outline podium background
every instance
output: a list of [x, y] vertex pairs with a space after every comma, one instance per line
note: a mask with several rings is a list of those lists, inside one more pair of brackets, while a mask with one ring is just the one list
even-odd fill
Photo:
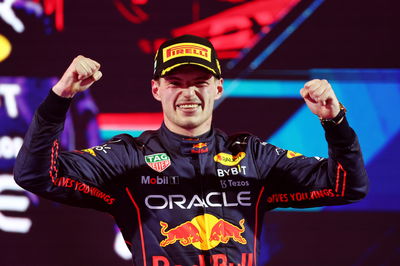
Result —
[[[349, 121], [359, 136], [371, 182], [371, 191], [365, 200], [353, 205], [305, 210], [277, 210], [267, 214], [263, 232], [260, 264], [267, 265], [400, 265], [400, 184], [399, 177], [400, 121], [398, 108], [400, 103], [400, 40], [398, 32], [400, 21], [396, 1], [294, 0], [162, 0], [118, 0], [94, 1], [33, 0], [13, 2], [12, 13], [6, 6], [6, 0], [0, 3], [0, 117], [0, 265], [130, 265], [129, 254], [123, 245], [111, 217], [95, 211], [69, 207], [40, 198], [21, 190], [13, 183], [12, 169], [16, 153], [35, 109], [75, 56], [80, 54], [93, 58], [102, 64], [103, 78], [86, 93], [77, 97], [69, 115], [63, 141], [64, 149], [81, 149], [100, 144], [111, 136], [124, 131], [136, 136], [145, 128], [157, 128], [160, 123], [160, 105], [151, 96], [150, 87], [154, 52], [162, 40], [185, 33], [191, 33], [209, 37], [217, 48], [225, 81], [225, 96], [217, 105], [213, 124], [227, 132], [249, 131], [278, 146], [311, 156], [326, 156], [326, 148], [319, 122], [306, 108], [298, 92], [302, 85], [311, 78], [326, 78], [331, 82], [340, 99], [348, 109]], [[112, 124], [123, 115], [147, 120], [145, 125], [125, 120], [119, 125]]]

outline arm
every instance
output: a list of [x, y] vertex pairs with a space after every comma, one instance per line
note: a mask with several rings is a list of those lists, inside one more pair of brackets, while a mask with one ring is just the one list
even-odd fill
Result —
[[[268, 202], [273, 207], [310, 207], [328, 205], [334, 205], [350, 203], [362, 199], [368, 191], [368, 179], [364, 165], [360, 148], [355, 132], [351, 129], [345, 117], [336, 125], [327, 123], [324, 124], [325, 136], [328, 143], [329, 158], [307, 157], [269, 145], [255, 144], [256, 153], [261, 174], [266, 183], [265, 187], [268, 195]], [[314, 80], [305, 84], [305, 87], [301, 90], [301, 94], [312, 112], [322, 119], [333, 119], [339, 114], [340, 108], [339, 103], [329, 83], [323, 80]]]
[[65, 72], [62, 77], [52, 89], [54, 93], [61, 97], [66, 98], [71, 98], [77, 93], [87, 90], [94, 82], [99, 80], [103, 76], [100, 70], [100, 64], [92, 59], [79, 55], [72, 62]]
[[105, 211], [109, 210], [116, 200], [112, 190], [113, 179], [121, 173], [129, 164], [126, 158], [130, 148], [127, 141], [123, 136], [119, 139], [98, 147], [103, 147], [107, 152], [95, 150], [88, 151], [64, 152], [59, 152], [59, 137], [63, 129], [64, 120], [73, 95], [88, 88], [94, 81], [100, 79], [99, 65], [92, 60], [79, 56], [71, 64], [61, 79], [54, 87], [37, 111], [25, 137], [23, 145], [18, 155], [14, 170], [14, 178], [19, 185], [32, 192], [50, 199], [76, 206], [89, 207]]

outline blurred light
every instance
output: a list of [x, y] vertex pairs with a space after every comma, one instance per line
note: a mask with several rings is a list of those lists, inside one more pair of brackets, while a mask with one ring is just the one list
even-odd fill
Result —
[[[8, 115], [11, 118], [16, 118], [18, 115], [17, 101], [16, 98], [21, 92], [21, 87], [17, 84], [0, 84], [0, 97], [4, 98], [4, 105]], [[0, 100], [0, 106], [2, 106], [2, 102]]]
[[3, 35], [0, 34], [0, 62], [4, 61], [11, 53], [12, 48], [11, 44], [7, 38]]
[[159, 128], [163, 120], [163, 113], [104, 113], [98, 115], [97, 119], [100, 129], [100, 133], [101, 139], [106, 140], [111, 138], [116, 135], [126, 133], [132, 136], [136, 137], [140, 135], [144, 130], [155, 130]]
[[26, 218], [17, 217], [13, 217], [7, 216], [1, 213], [1, 211], [24, 212], [28, 209], [30, 202], [28, 197], [21, 195], [22, 196], [7, 195], [1, 195], [2, 191], [18, 191], [20, 192], [25, 191], [17, 185], [14, 181], [12, 175], [0, 175], [0, 229], [6, 232], [22, 233], [26, 233], [30, 230], [32, 223], [30, 219]]
[[132, 255], [130, 251], [127, 247], [124, 240], [122, 235], [120, 231], [118, 229], [118, 232], [116, 234], [114, 244], [114, 250], [118, 256], [125, 260], [130, 260], [132, 259]]

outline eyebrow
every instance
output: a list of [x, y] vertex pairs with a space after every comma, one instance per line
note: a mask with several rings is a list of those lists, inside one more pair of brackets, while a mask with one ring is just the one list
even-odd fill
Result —
[[172, 76], [165, 76], [164, 79], [168, 81], [175, 80], [180, 80], [180, 78]]
[[[164, 79], [168, 81], [181, 81], [182, 79], [176, 76], [172, 76], [174, 75], [170, 76], [165, 76]], [[207, 80], [211, 78], [211, 75], [206, 74], [195, 78], [193, 79], [195, 80]]]

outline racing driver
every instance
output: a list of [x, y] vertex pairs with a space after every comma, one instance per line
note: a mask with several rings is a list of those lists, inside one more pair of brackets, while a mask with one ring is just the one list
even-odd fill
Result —
[[59, 139], [67, 111], [74, 95], [87, 89], [102, 76], [99, 63], [83, 56], [76, 57], [36, 112], [16, 161], [14, 172], [16, 182], [22, 187], [45, 198], [75, 206], [91, 208], [112, 214], [132, 254], [134, 265], [234, 265], [249, 266], [258, 264], [259, 239], [265, 211], [280, 207], [294, 207], [301, 208], [352, 203], [365, 197], [368, 189], [368, 180], [356, 134], [350, 127], [345, 114], [346, 110], [339, 102], [330, 84], [325, 80], [314, 79], [305, 84], [300, 93], [310, 110], [321, 120], [329, 150], [329, 158], [309, 157], [265, 143], [252, 134], [238, 134], [230, 136], [212, 126], [213, 103], [223, 94], [223, 81], [216, 53], [211, 43], [206, 39], [191, 35], [185, 35], [163, 42], [155, 57], [154, 75], [151, 84], [153, 97], [162, 104], [164, 122], [158, 130], [146, 131], [136, 138], [126, 134], [116, 136], [104, 144], [80, 151], [59, 151]]

